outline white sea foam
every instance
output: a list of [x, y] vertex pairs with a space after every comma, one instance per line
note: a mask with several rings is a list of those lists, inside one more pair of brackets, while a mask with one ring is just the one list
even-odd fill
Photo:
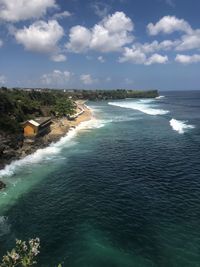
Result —
[[196, 128], [192, 125], [187, 124], [187, 121], [183, 121], [177, 120], [172, 118], [170, 121], [170, 124], [173, 129], [174, 130], [178, 132], [180, 134], [186, 133], [185, 132], [189, 129], [191, 129]]
[[157, 97], [154, 99], [160, 99], [165, 98], [165, 96], [161, 96], [163, 95]]
[[75, 128], [70, 130], [67, 135], [61, 138], [58, 142], [54, 143], [47, 147], [42, 149], [38, 149], [34, 154], [29, 155], [22, 159], [14, 161], [10, 164], [6, 166], [5, 167], [4, 169], [0, 170], [0, 177], [12, 176], [12, 175], [16, 173], [17, 170], [25, 166], [26, 165], [31, 165], [46, 160], [50, 160], [56, 157], [60, 153], [63, 148], [76, 144], [73, 140], [73, 138], [77, 135], [79, 131], [86, 129], [100, 128], [104, 126], [106, 123], [106, 121], [94, 119], [91, 119], [91, 120], [80, 123], [80, 125]]
[[155, 107], [154, 103], [153, 105], [154, 99], [142, 99], [144, 100], [132, 101], [128, 101], [110, 102], [107, 104], [111, 105], [116, 106], [124, 108], [137, 110], [146, 114], [151, 115], [164, 115], [170, 112], [167, 110], [166, 110], [155, 108]]

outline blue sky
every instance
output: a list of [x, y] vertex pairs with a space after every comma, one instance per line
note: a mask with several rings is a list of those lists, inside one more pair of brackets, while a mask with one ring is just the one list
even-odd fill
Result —
[[200, 19], [199, 15], [200, 5], [200, 0], [103, 0], [59, 0], [0, 0], [0, 86], [64, 88], [88, 88], [109, 89], [118, 88], [141, 89], [178, 90], [200, 90]]

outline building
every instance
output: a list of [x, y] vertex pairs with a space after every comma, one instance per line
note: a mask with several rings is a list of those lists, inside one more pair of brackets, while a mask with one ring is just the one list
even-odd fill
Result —
[[24, 132], [24, 137], [36, 137], [44, 135], [50, 132], [51, 118], [49, 117], [39, 117], [33, 120], [29, 120], [23, 123], [22, 125]]

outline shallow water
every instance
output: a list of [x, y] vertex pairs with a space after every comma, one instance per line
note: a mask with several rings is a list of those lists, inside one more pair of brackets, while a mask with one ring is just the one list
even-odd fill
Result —
[[179, 92], [162, 93], [164, 97], [153, 100], [130, 100], [88, 103], [94, 110], [96, 120], [86, 123], [56, 144], [6, 168], [0, 174], [8, 185], [8, 189], [0, 195], [0, 254], [13, 246], [15, 238], [26, 239], [30, 237], [40, 237], [42, 248], [39, 260], [38, 266], [53, 266], [57, 263], [61, 262], [70, 267], [86, 266], [97, 267], [125, 266], [158, 267], [195, 267], [200, 266], [200, 193], [200, 92], [183, 93]]

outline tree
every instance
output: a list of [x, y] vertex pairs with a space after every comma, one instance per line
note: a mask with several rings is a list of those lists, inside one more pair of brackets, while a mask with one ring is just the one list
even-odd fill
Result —
[[59, 116], [63, 116], [72, 115], [75, 113], [76, 106], [72, 100], [68, 99], [64, 99], [60, 98], [62, 99], [58, 99], [55, 107], [55, 111]]

